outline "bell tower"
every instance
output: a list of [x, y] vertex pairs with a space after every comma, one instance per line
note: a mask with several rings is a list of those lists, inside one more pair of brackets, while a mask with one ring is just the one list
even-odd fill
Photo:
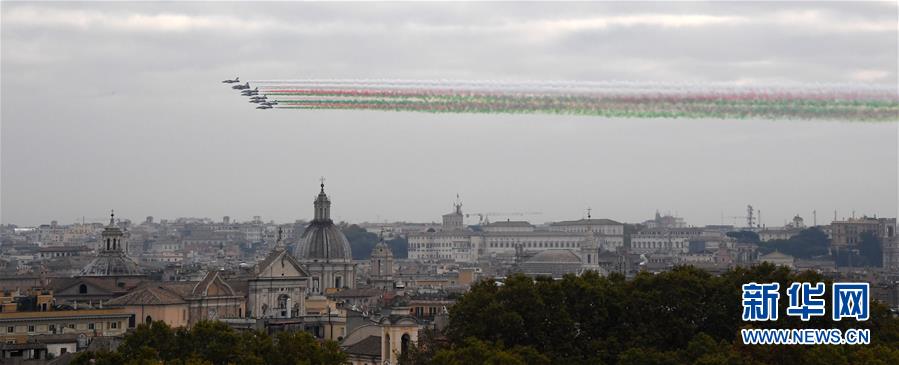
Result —
[[321, 178], [321, 183], [320, 185], [321, 189], [319, 194], [314, 202], [314, 222], [331, 222], [330, 213], [330, 209], [331, 203], [328, 197], [324, 191], [324, 178]]
[[116, 225], [114, 211], [111, 211], [109, 224], [107, 226], [101, 234], [100, 251], [123, 251], [124, 245], [124, 232]]

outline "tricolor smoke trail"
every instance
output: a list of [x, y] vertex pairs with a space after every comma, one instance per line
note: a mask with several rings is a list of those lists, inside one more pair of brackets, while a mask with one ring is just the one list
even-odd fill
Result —
[[899, 97], [895, 87], [875, 85], [783, 85], [766, 87], [719, 84], [658, 84], [615, 82], [507, 82], [461, 81], [357, 80], [311, 80], [261, 80], [249, 82], [271, 100], [277, 100], [277, 109], [347, 109], [444, 113], [535, 113], [585, 115], [620, 118], [658, 118], [779, 119], [864, 121], [899, 121]]

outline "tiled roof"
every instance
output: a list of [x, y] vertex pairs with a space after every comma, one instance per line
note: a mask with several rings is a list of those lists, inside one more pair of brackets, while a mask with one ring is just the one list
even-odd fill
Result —
[[0, 313], [0, 320], [44, 319], [49, 318], [66, 318], [88, 316], [126, 316], [129, 314], [120, 309], [105, 309], [85, 310], [64, 310], [52, 311], [30, 312], [12, 312]]
[[78, 278], [60, 278], [52, 280], [51, 287], [57, 292], [58, 292], [78, 284], [82, 283], [90, 285], [112, 293], [117, 292], [123, 292], [127, 290], [122, 288], [117, 287], [116, 280], [113, 278], [97, 277], [82, 277]]
[[89, 264], [81, 271], [81, 276], [103, 277], [104, 276], [139, 276], [143, 275], [140, 266], [123, 252], [114, 250], [102, 252]]
[[381, 357], [381, 336], [370, 336], [348, 347], [344, 350], [347, 354], [356, 355]]
[[195, 285], [191, 292], [192, 295], [203, 295], [206, 291], [210, 284], [212, 284], [218, 274], [218, 272], [214, 270], [210, 270], [205, 276], [202, 280]]
[[226, 280], [227, 284], [234, 290], [236, 295], [246, 295], [248, 292], [248, 278], [243, 277], [241, 278], [233, 278]]
[[283, 248], [276, 248], [262, 261], [257, 264], [255, 268], [255, 272], [257, 276], [262, 273], [270, 266], [275, 262], [280, 259], [284, 259], [290, 262], [298, 268], [301, 273], [306, 273], [305, 269], [289, 251]]
[[208, 272], [204, 278], [194, 286], [189, 295], [196, 296], [207, 296], [208, 291], [209, 287], [213, 285], [216, 281], [220, 282], [223, 286], [227, 288], [228, 295], [235, 295], [234, 291], [227, 282], [226, 282], [219, 276], [219, 272], [213, 270]]
[[188, 295], [197, 282], [179, 282], [175, 283], [153, 283], [136, 288], [129, 293], [111, 300], [104, 304], [110, 306], [147, 305], [162, 305], [181, 304], [186, 303], [184, 297]]

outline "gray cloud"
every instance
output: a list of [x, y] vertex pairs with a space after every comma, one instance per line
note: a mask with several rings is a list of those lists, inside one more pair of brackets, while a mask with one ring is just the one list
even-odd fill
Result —
[[308, 217], [318, 175], [328, 176], [337, 214], [346, 219], [436, 219], [458, 191], [472, 210], [544, 210], [535, 220], [573, 218], [588, 205], [614, 219], [639, 220], [658, 209], [677, 211], [694, 223], [719, 223], [721, 212], [737, 214], [747, 202], [756, 204], [776, 223], [799, 212], [841, 210], [896, 215], [897, 125], [704, 121], [623, 121], [545, 116], [457, 116], [339, 111], [258, 113], [217, 81], [240, 74], [243, 79], [304, 78], [366, 78], [556, 80], [624, 80], [678, 82], [843, 83], [896, 84], [896, 3], [479, 3], [441, 4], [181, 3], [1, 3], [2, 11], [2, 222], [30, 223], [98, 216], [112, 206], [133, 219], [146, 215], [262, 215], [281, 220]]

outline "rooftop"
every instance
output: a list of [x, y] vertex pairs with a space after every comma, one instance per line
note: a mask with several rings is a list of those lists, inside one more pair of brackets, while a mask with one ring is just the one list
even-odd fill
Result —
[[622, 225], [622, 223], [608, 219], [579, 219], [581, 220], [555, 222], [550, 225], [554, 226], [558, 226], [581, 225]]

